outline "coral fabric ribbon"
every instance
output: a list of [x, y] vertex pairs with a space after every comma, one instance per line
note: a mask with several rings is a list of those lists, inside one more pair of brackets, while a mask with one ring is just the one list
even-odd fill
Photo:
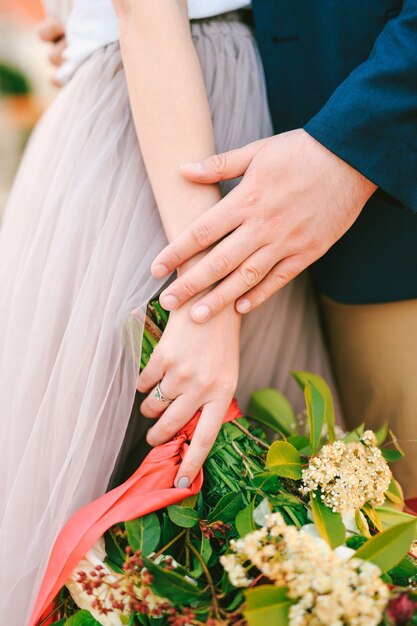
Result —
[[[181, 461], [187, 449], [187, 442], [192, 438], [200, 413], [195, 416], [178, 434], [174, 439], [152, 450], [135, 473], [123, 484], [82, 508], [71, 517], [56, 539], [30, 621], [29, 626], [36, 626], [50, 614], [52, 601], [70, 576], [79, 562], [105, 532], [115, 524], [135, 519], [179, 502], [184, 499], [199, 492], [203, 482], [202, 470], [189, 489], [179, 489], [174, 487], [174, 481]], [[232, 401], [224, 421], [230, 421], [242, 416], [236, 401]], [[53, 620], [44, 622], [45, 626]]]

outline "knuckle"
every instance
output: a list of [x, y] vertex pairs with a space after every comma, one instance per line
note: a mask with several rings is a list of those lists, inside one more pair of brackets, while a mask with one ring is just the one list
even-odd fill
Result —
[[210, 266], [212, 272], [216, 275], [223, 275], [230, 272], [231, 266], [231, 258], [226, 255], [221, 255], [214, 257], [212, 261]]
[[251, 187], [251, 188], [247, 190], [244, 200], [244, 204], [246, 208], [252, 208], [256, 206], [258, 204], [259, 200], [259, 194], [257, 190], [253, 187]]
[[271, 279], [272, 282], [275, 288], [279, 289], [283, 287], [290, 281], [290, 277], [288, 273], [278, 269], [276, 270], [272, 270], [270, 275]]
[[211, 242], [211, 234], [210, 229], [204, 224], [195, 226], [192, 230], [192, 234], [193, 238], [197, 245], [203, 247], [207, 247]]
[[216, 293], [218, 294], [213, 294], [212, 298], [210, 302], [210, 308], [214, 311], [219, 311], [221, 310], [225, 307], [227, 303], [225, 297], [220, 293]]
[[221, 174], [225, 171], [227, 164], [227, 159], [225, 154], [221, 153], [219, 154], [213, 155], [209, 160], [209, 165], [212, 170], [217, 174]]
[[245, 284], [250, 287], [256, 284], [261, 280], [261, 276], [260, 272], [256, 266], [252, 265], [248, 265], [246, 266], [242, 266], [239, 271], [242, 278]]
[[194, 285], [188, 280], [183, 280], [185, 279], [181, 280], [180, 279], [179, 286], [182, 293], [185, 297], [190, 297], [194, 296], [197, 292], [195, 285]]

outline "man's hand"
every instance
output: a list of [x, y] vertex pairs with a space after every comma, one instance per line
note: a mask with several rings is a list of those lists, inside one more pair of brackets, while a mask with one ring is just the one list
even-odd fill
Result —
[[63, 64], [64, 60], [63, 54], [67, 46], [64, 28], [60, 22], [53, 18], [48, 18], [40, 25], [38, 32], [40, 38], [46, 42], [52, 44], [49, 59], [54, 66], [59, 67]]
[[234, 301], [238, 312], [245, 313], [254, 309], [320, 257], [349, 229], [376, 188], [373, 183], [314, 139], [304, 130], [299, 129], [256, 142], [241, 149], [212, 157], [201, 163], [184, 165], [180, 172], [189, 180], [208, 184], [245, 175], [235, 189], [216, 205], [207, 211], [158, 255], [152, 265], [152, 272], [158, 279], [167, 275], [199, 252], [216, 244], [211, 251], [184, 273], [161, 294], [160, 301], [167, 310], [174, 310], [197, 294], [220, 281], [218, 285], [194, 304], [190, 313], [195, 322], [205, 322]]

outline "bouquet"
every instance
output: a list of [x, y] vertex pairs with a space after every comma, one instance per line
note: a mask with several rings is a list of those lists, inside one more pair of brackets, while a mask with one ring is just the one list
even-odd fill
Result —
[[[406, 509], [401, 489], [388, 466], [403, 454], [395, 435], [385, 426], [375, 433], [362, 426], [347, 434], [336, 427], [331, 392], [321, 377], [305, 372], [293, 373], [304, 393], [307, 411], [297, 417], [285, 398], [270, 388], [252, 394], [251, 419], [241, 417], [224, 424], [204, 467], [204, 480], [201, 491], [181, 501], [141, 517], [113, 525], [79, 563], [55, 599], [50, 614], [41, 624], [60, 626], [259, 626], [381, 626], [417, 624], [417, 580], [416, 517]], [[142, 365], [146, 365], [166, 323], [166, 314], [156, 301], [150, 305], [144, 335]]]

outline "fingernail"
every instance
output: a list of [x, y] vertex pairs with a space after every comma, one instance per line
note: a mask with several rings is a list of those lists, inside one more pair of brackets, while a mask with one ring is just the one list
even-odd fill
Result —
[[190, 480], [188, 477], [184, 476], [180, 478], [177, 483], [177, 488], [181, 489], [184, 488], [189, 488], [190, 484]]
[[182, 165], [183, 168], [189, 170], [197, 172], [199, 172], [203, 170], [203, 164], [200, 162], [193, 162], [189, 163], [186, 163]]
[[154, 277], [157, 278], [162, 278], [166, 276], [169, 272], [168, 268], [163, 264], [157, 264], [153, 266], [152, 266], [151, 270]]
[[200, 305], [195, 307], [192, 311], [192, 318], [196, 321], [201, 322], [207, 320], [210, 314], [210, 308], [206, 305]]
[[239, 300], [236, 305], [237, 312], [244, 313], [250, 310], [251, 304], [250, 300], [246, 299]]
[[179, 302], [177, 298], [173, 295], [171, 294], [167, 294], [165, 295], [161, 295], [160, 298], [160, 302], [163, 307], [167, 310], [169, 311], [174, 309], [178, 307], [179, 306]]

